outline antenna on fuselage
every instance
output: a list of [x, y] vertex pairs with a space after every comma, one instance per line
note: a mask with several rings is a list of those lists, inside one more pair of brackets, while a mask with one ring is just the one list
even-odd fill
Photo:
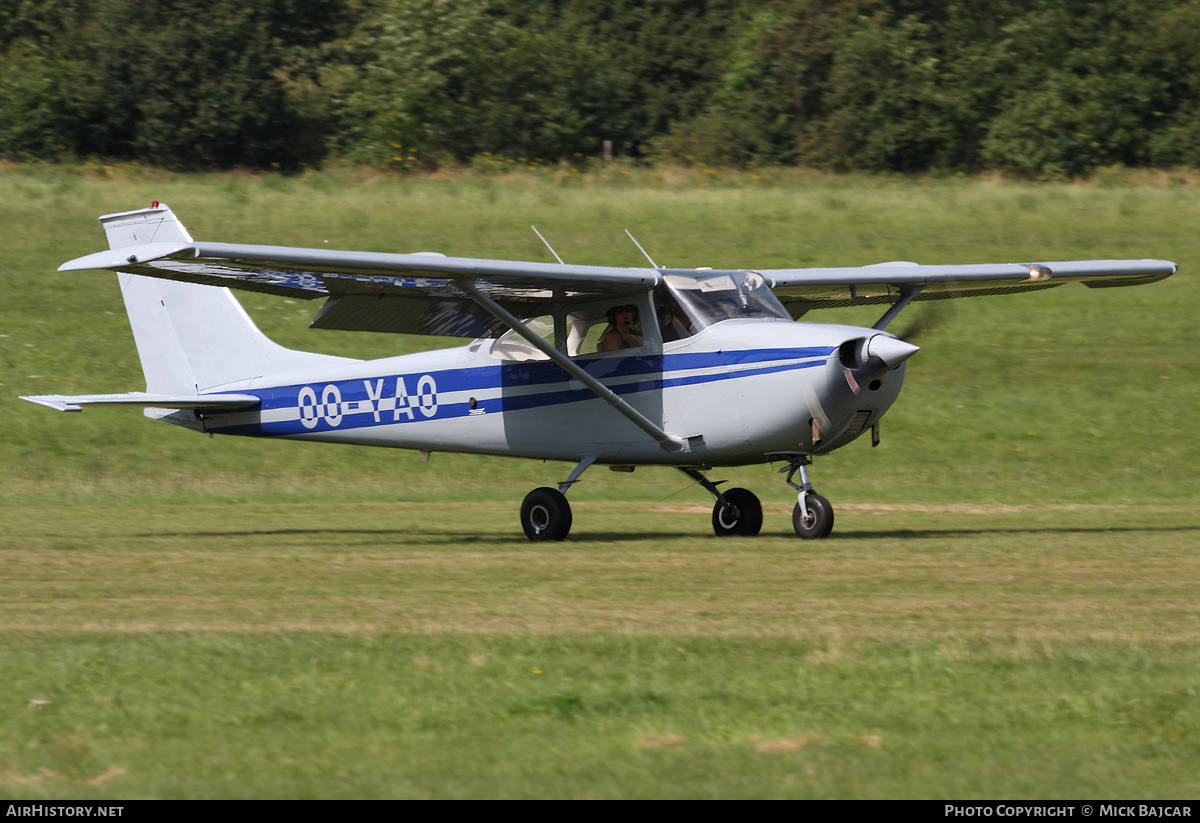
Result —
[[531, 224], [531, 228], [534, 232], [560, 264], [565, 265], [564, 261], [562, 260], [542, 234], [537, 230], [536, 226]]
[[652, 267], [656, 269], [660, 269], [657, 265], [645, 250], [628, 229], [624, 229], [626, 234], [646, 258]]

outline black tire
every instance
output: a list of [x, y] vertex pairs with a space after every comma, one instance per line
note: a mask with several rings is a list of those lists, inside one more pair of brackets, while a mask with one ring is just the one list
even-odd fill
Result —
[[834, 511], [828, 500], [818, 494], [809, 492], [806, 497], [807, 518], [803, 517], [799, 503], [795, 507], [793, 513], [793, 524], [798, 537], [805, 539], [818, 539], [826, 537], [831, 533], [834, 523]]
[[712, 521], [714, 532], [719, 536], [754, 536], [760, 533], [763, 520], [762, 508], [759, 499], [751, 492], [742, 488], [734, 488], [724, 492], [725, 506], [718, 500], [713, 509]]
[[570, 507], [564, 495], [554, 488], [543, 487], [531, 491], [524, 499], [520, 512], [522, 527], [527, 537], [532, 541], [561, 541], [568, 535], [572, 524], [572, 515]]

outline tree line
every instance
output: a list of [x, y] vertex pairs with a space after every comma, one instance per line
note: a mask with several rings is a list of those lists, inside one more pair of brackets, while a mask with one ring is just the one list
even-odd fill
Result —
[[395, 168], [430, 167], [485, 156], [571, 161], [597, 154], [606, 140], [620, 156], [718, 165], [799, 164], [838, 170], [901, 172], [998, 170], [1026, 176], [1070, 176], [1108, 165], [1164, 167], [1200, 165], [1200, 6], [1195, 0], [661, 0], [196, 0], [12, 0], [0, 7], [0, 154], [15, 158], [106, 157], [183, 169], [242, 167], [296, 169], [333, 157]]

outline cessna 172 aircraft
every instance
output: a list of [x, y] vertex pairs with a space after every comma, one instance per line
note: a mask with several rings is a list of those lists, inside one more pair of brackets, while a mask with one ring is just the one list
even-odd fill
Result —
[[[575, 469], [555, 488], [535, 488], [523, 501], [520, 521], [530, 540], [562, 540], [573, 522], [565, 494], [589, 467], [602, 464], [619, 471], [647, 465], [674, 466], [715, 495], [712, 524], [717, 535], [757, 535], [763, 523], [760, 501], [745, 488], [721, 489], [703, 473], [715, 467], [778, 461], [797, 495], [792, 524], [802, 539], [828, 536], [835, 518], [829, 502], [814, 491], [806, 471], [813, 456], [829, 453], [869, 431], [877, 444], [880, 420], [899, 395], [907, 361], [919, 348], [883, 330], [910, 302], [1043, 289], [1075, 281], [1094, 287], [1135, 285], [1164, 279], [1177, 269], [1164, 260], [1111, 260], [970, 265], [922, 265], [900, 261], [864, 267], [749, 270], [629, 268], [458, 258], [435, 253], [389, 254], [195, 241], [165, 204], [100, 217], [112, 249], [65, 263], [59, 271], [116, 270], [146, 380], [145, 393], [23, 398], [64, 412], [90, 405], [140, 405], [148, 416], [203, 432], [572, 461]], [[465, 347], [366, 361], [284, 349], [259, 332], [227, 287], [324, 302], [312, 323], [313, 328], [473, 337]], [[889, 306], [872, 328], [793, 321], [812, 309], [861, 304]]]

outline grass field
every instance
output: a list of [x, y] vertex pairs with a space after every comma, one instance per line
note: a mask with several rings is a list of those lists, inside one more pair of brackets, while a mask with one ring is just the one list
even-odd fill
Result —
[[[0, 797], [1195, 797], [1200, 789], [1200, 496], [1197, 409], [1200, 193], [1188, 179], [1111, 174], [1090, 183], [1039, 186], [991, 181], [836, 178], [797, 173], [659, 172], [617, 167], [578, 179], [551, 170], [514, 177], [387, 178], [334, 169], [301, 177], [189, 176], [98, 166], [92, 169], [0, 169], [0, 273], [8, 288], [0, 312], [0, 673]], [[566, 544], [528, 544], [515, 514], [527, 490], [563, 479], [567, 466], [438, 454], [426, 465], [406, 452], [204, 437], [113, 409], [62, 416], [17, 400], [18, 394], [140, 390], [144, 383], [112, 276], [55, 273], [58, 262], [105, 247], [95, 215], [165, 200], [200, 239], [550, 259], [527, 226], [534, 222], [569, 261], [637, 265], [641, 258], [620, 230], [628, 226], [661, 264], [688, 266], [856, 265], [887, 260], [978, 262], [1155, 256], [1178, 261], [1181, 273], [1155, 286], [956, 301], [923, 340], [877, 450], [859, 442], [816, 463], [812, 477], [839, 517], [830, 540], [803, 544], [791, 535], [789, 491], [768, 466], [720, 473], [762, 496], [767, 515], [760, 539], [713, 538], [706, 494], [672, 471], [589, 472], [572, 493], [576, 527]], [[305, 330], [316, 305], [251, 295], [243, 301], [265, 331], [287, 345], [370, 358], [451, 342]], [[876, 316], [824, 315], [818, 318], [872, 323]]]

